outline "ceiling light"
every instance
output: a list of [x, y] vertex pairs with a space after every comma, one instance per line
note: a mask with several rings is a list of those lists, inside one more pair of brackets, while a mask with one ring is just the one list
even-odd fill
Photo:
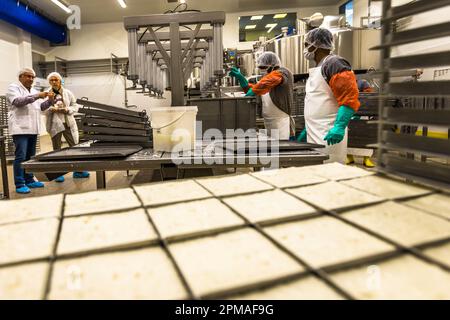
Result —
[[247, 30], [251, 29], [255, 29], [256, 27], [256, 25], [248, 25], [244, 28]]
[[267, 23], [266, 28], [268, 28], [270, 29], [266, 32], [268, 33], [272, 32], [272, 30], [279, 24], [275, 23], [273, 24], [268, 24]]
[[282, 13], [284, 14], [278, 14], [274, 15], [274, 19], [281, 19], [286, 17], [287, 15], [287, 13]]
[[51, 0], [51, 1], [67, 13], [70, 14], [73, 12], [64, 4], [58, 0]]
[[259, 20], [263, 19], [264, 16], [260, 15], [261, 16], [253, 16], [252, 15], [251, 20]]
[[123, 8], [126, 8], [127, 6], [125, 2], [125, 0], [118, 0], [119, 5]]

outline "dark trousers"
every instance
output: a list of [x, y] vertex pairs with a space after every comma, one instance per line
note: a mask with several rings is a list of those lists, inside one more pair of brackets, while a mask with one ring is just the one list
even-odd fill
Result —
[[53, 137], [51, 138], [54, 151], [55, 150], [57, 150], [61, 149], [62, 143], [62, 136], [63, 136], [70, 147], [74, 146], [75, 144], [72, 134], [70, 129], [66, 123], [64, 123], [65, 130], [61, 132], [60, 132]]
[[22, 162], [28, 161], [31, 157], [35, 155], [36, 151], [37, 135], [14, 135], [12, 136], [15, 147], [15, 159], [13, 164], [14, 178], [16, 189], [24, 186], [27, 184], [34, 182], [34, 177], [32, 173], [26, 173], [24, 169], [21, 166]]

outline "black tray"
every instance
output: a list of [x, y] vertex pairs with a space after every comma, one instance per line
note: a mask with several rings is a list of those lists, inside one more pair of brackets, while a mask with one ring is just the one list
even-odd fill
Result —
[[41, 161], [68, 160], [95, 159], [104, 158], [120, 158], [126, 157], [139, 151], [143, 149], [141, 146], [129, 146], [115, 146], [77, 147], [71, 147], [42, 154], [35, 156], [34, 159]]
[[[229, 144], [224, 144], [222, 148], [233, 151], [236, 153], [247, 153], [250, 151], [257, 151], [259, 146], [269, 149], [270, 151], [273, 140], [264, 141], [258, 140], [256, 144], [256, 140], [247, 140], [243, 141], [235, 141], [234, 146]], [[298, 142], [293, 141], [281, 140], [282, 141], [277, 141], [278, 145], [273, 146], [278, 148], [279, 151], [295, 151], [308, 150], [320, 148], [324, 148], [324, 145], [308, 143]]]

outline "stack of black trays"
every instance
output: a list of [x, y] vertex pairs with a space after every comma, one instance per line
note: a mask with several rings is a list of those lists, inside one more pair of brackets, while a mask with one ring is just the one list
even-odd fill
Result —
[[139, 145], [143, 147], [152, 147], [152, 132], [146, 111], [136, 111], [127, 109], [98, 103], [86, 100], [78, 99], [77, 103], [83, 106], [78, 111], [84, 115], [81, 120], [81, 128], [83, 132], [83, 140], [94, 140], [95, 144], [112, 145]]

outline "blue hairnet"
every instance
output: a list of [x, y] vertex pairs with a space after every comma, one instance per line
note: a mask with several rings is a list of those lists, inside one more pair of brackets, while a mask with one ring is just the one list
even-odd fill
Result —
[[321, 48], [331, 50], [333, 50], [334, 46], [333, 35], [328, 29], [322, 28], [316, 28], [307, 33], [305, 37], [305, 42], [317, 48]]
[[266, 67], [279, 67], [281, 66], [281, 62], [279, 57], [274, 53], [269, 51], [262, 53], [257, 59], [257, 66]]

